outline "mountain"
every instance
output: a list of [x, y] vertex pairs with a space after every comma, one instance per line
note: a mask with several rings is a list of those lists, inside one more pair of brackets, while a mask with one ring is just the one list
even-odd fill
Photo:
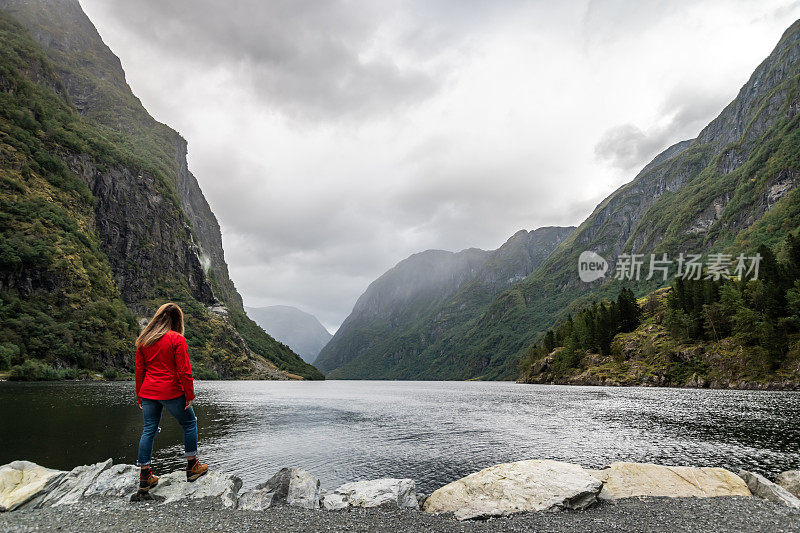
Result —
[[400, 263], [373, 282], [355, 304], [354, 309], [315, 361], [318, 368], [335, 378], [366, 379], [458, 379], [480, 375], [481, 369], [467, 368], [459, 358], [440, 358], [441, 349], [479, 317], [494, 296], [533, 271], [574, 228], [547, 227], [528, 232], [522, 229], [495, 251], [470, 249], [457, 253], [432, 250], [413, 255]]
[[315, 316], [294, 307], [278, 305], [258, 308], [246, 308], [248, 315], [262, 328], [277, 340], [286, 344], [304, 360], [308, 363], [313, 363], [322, 348], [329, 342], [332, 337], [330, 333], [319, 321]]
[[322, 378], [321, 373], [268, 335], [245, 315], [241, 298], [228, 275], [218, 223], [186, 161], [187, 142], [174, 130], [154, 120], [131, 91], [119, 60], [104, 43], [77, 0], [0, 0], [0, 201], [2, 208], [0, 239], [0, 366], [32, 361], [27, 367], [94, 370], [106, 368], [132, 369], [132, 342], [138, 331], [138, 321], [149, 316], [160, 303], [171, 300], [182, 305], [186, 314], [187, 336], [196, 374], [202, 377]]
[[[464, 365], [475, 364], [476, 360], [494, 368], [519, 357], [540, 335], [558, 319], [596, 299], [615, 297], [622, 284], [607, 277], [590, 283], [581, 282], [577, 274], [578, 256], [588, 249], [606, 258], [613, 274], [619, 253], [667, 254], [674, 259], [679, 253], [744, 252], [751, 254], [762, 244], [774, 250], [800, 226], [800, 128], [800, 20], [787, 29], [772, 53], [757, 68], [734, 100], [694, 139], [677, 143], [653, 159], [631, 182], [619, 188], [596, 207], [593, 213], [526, 279], [498, 295], [478, 321], [459, 338], [443, 347], [442, 356], [462, 359]], [[632, 284], [633, 290], [640, 296], [664, 284], [662, 280]]]

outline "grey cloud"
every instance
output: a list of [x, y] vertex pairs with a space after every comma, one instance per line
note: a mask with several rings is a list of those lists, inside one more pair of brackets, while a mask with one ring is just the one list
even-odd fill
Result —
[[642, 161], [658, 147], [663, 145], [660, 136], [656, 137], [649, 136], [640, 128], [632, 124], [623, 124], [612, 127], [605, 132], [595, 146], [595, 154], [597, 158], [624, 170], [630, 170], [640, 165]]
[[663, 124], [644, 131], [639, 127], [629, 123], [615, 126], [605, 131], [595, 145], [595, 155], [598, 160], [605, 162], [625, 171], [637, 170], [645, 165], [650, 159], [675, 142], [697, 136], [701, 128], [716, 116], [731, 96], [725, 94], [709, 93], [701, 89], [686, 87], [679, 87], [671, 92], [665, 99], [660, 109], [662, 116], [666, 117]]
[[670, 122], [666, 129], [671, 132], [679, 133], [691, 137], [696, 136], [700, 129], [719, 114], [732, 97], [736, 88], [730, 86], [731, 93], [711, 92], [700, 88], [680, 86], [671, 91], [665, 99], [661, 107], [661, 112], [667, 116], [671, 116]]
[[587, 5], [583, 20], [584, 38], [584, 46], [588, 47], [610, 42], [619, 39], [620, 34], [635, 35], [646, 33], [651, 27], [662, 19], [693, 4], [695, 0], [637, 0], [633, 2], [626, 0], [591, 0]]
[[[436, 46], [419, 50], [412, 65], [404, 65], [380, 47], [386, 21], [394, 20], [396, 6], [392, 3], [287, 0], [279, 1], [241, 0], [221, 4], [216, 0], [178, 0], [166, 2], [159, 0], [111, 0], [104, 8], [117, 18], [128, 21], [128, 29], [163, 48], [167, 56], [163, 59], [195, 63], [196, 67], [233, 69], [252, 85], [253, 91], [278, 111], [292, 116], [317, 120], [384, 115], [425, 100], [435, 94], [446, 76], [446, 67], [440, 64], [425, 66], [437, 53]], [[400, 40], [408, 40], [425, 34], [436, 43], [445, 33], [416, 19], [417, 26], [404, 28]]]

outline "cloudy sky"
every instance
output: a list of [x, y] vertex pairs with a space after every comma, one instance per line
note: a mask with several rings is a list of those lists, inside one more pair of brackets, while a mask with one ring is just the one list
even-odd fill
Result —
[[496, 248], [518, 229], [581, 223], [594, 206], [666, 146], [694, 135], [721, 111], [791, 23], [800, 17], [800, 0], [672, 0], [543, 1], [411, 0], [229, 0], [80, 0], [106, 42], [121, 59], [131, 86], [153, 116], [179, 130], [189, 143], [189, 163], [220, 222], [231, 275], [248, 306], [291, 304], [317, 315], [330, 330], [336, 329], [370, 281], [408, 255], [426, 249]]

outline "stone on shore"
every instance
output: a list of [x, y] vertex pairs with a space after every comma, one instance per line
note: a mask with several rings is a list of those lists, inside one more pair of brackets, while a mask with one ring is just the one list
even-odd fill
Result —
[[112, 466], [112, 458], [105, 461], [90, 465], [79, 466], [73, 469], [55, 483], [50, 490], [41, 496], [31, 501], [30, 505], [37, 508], [44, 507], [66, 505], [73, 504], [79, 501], [87, 490], [95, 483], [98, 477]]
[[347, 483], [330, 492], [324, 494], [322, 504], [326, 510], [337, 510], [352, 507], [370, 508], [375, 507], [386, 507], [419, 510], [419, 505], [416, 492], [416, 482], [410, 479], [383, 478], [374, 480]]
[[139, 469], [136, 465], [123, 464], [111, 465], [111, 466], [99, 474], [95, 480], [87, 487], [83, 494], [84, 497], [98, 496], [113, 497], [129, 496], [138, 490]]
[[795, 509], [800, 509], [800, 500], [783, 487], [772, 482], [759, 474], [742, 470], [737, 474], [746, 482], [749, 489], [753, 495], [773, 502], [782, 504]]
[[23, 505], [44, 492], [66, 472], [49, 469], [28, 461], [14, 461], [0, 467], [0, 512], [11, 511]]
[[604, 483], [598, 498], [605, 500], [644, 496], [684, 497], [750, 496], [750, 491], [740, 477], [725, 469], [677, 466], [667, 466], [645, 463], [617, 462], [602, 470], [586, 470], [591, 474]]
[[258, 485], [252, 490], [243, 494], [239, 498], [238, 508], [245, 510], [262, 510], [267, 509], [277, 504], [283, 504], [310, 509], [316, 509], [320, 507], [320, 500], [321, 492], [319, 479], [305, 470], [297, 468], [283, 468], [266, 482]]
[[186, 499], [217, 498], [227, 507], [236, 507], [239, 491], [242, 485], [241, 479], [234, 475], [214, 471], [210, 471], [193, 482], [187, 482], [185, 471], [179, 470], [160, 477], [158, 485], [150, 490], [150, 494], [159, 499], [163, 497], [165, 503]]
[[800, 470], [792, 470], [783, 472], [776, 477], [775, 483], [783, 487], [796, 497], [800, 498]]
[[601, 481], [593, 477], [578, 465], [550, 460], [528, 460], [519, 462], [499, 464], [469, 475], [436, 490], [425, 501], [423, 510], [429, 513], [454, 513], [458, 520], [503, 516], [517, 513], [547, 511], [563, 509], [582, 509], [594, 504], [602, 485]]

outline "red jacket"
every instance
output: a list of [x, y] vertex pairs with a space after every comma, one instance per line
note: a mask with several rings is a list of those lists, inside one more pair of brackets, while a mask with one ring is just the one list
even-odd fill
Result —
[[185, 395], [187, 401], [194, 399], [193, 378], [186, 340], [182, 335], [174, 331], [169, 331], [161, 339], [149, 346], [141, 346], [137, 348], [135, 370], [137, 403], [141, 403], [142, 398], [161, 400], [173, 399]]

